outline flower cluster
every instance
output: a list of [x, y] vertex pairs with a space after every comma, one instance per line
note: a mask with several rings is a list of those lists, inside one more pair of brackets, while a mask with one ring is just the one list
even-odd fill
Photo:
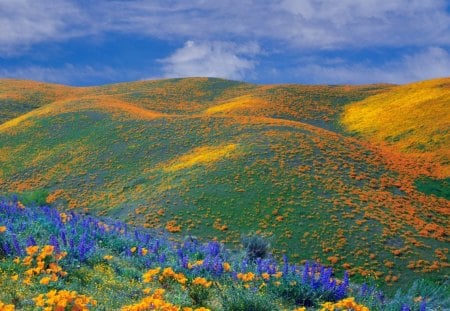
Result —
[[11, 304], [6, 304], [1, 301], [0, 302], [0, 311], [13, 311], [15, 310], [15, 306]]
[[189, 307], [182, 308], [171, 303], [166, 301], [163, 296], [165, 292], [165, 289], [158, 288], [151, 294], [147, 296], [137, 303], [129, 305], [122, 307], [121, 311], [143, 311], [147, 310], [170, 311], [211, 311], [208, 309], [203, 307], [194, 309]]
[[[41, 248], [41, 251], [39, 246], [35, 245], [26, 248], [26, 252], [27, 256], [22, 259], [22, 264], [30, 268], [24, 272], [26, 277], [23, 282], [24, 284], [31, 285], [31, 278], [38, 275], [42, 274], [46, 275], [40, 280], [40, 284], [47, 285], [51, 281], [56, 282], [59, 276], [63, 277], [68, 274], [59, 266], [57, 262], [63, 258], [68, 254], [64, 252], [58, 254], [54, 254], [54, 246], [50, 245], [46, 245]], [[20, 262], [20, 258], [16, 258], [14, 262], [18, 263]]]
[[369, 308], [361, 304], [359, 304], [355, 301], [354, 297], [348, 297], [334, 303], [330, 302], [325, 302], [327, 303], [322, 304], [322, 308], [321, 311], [337, 311], [343, 310], [364, 311], [369, 311]]
[[93, 307], [97, 305], [97, 301], [90, 297], [83, 295], [78, 294], [76, 291], [60, 290], [61, 291], [52, 290], [45, 294], [41, 294], [33, 299], [36, 306], [41, 308], [45, 311], [49, 311], [53, 310], [62, 311], [66, 310], [77, 311], [82, 311], [89, 310], [89, 307]]
[[182, 273], [175, 273], [172, 268], [173, 267], [169, 267], [165, 268], [159, 278], [159, 281], [162, 282], [167, 279], [173, 279], [179, 283], [183, 285], [186, 284], [187, 280], [186, 276]]
[[207, 279], [202, 277], [197, 277], [192, 281], [192, 285], [196, 285], [201, 286], [207, 288], [208, 288], [212, 285], [212, 281], [207, 281]]

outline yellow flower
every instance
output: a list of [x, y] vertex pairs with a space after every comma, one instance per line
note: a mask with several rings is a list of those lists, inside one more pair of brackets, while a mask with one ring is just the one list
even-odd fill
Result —
[[4, 303], [0, 301], [0, 310], [3, 311], [13, 311], [15, 310], [15, 306], [11, 304], [4, 304]]
[[270, 276], [268, 273], [265, 272], [261, 274], [261, 277], [265, 280], [269, 280]]
[[50, 277], [43, 277], [40, 281], [39, 283], [43, 285], [47, 285], [50, 281], [51, 280]]
[[13, 274], [15, 275], [11, 276], [11, 278], [13, 281], [17, 281], [19, 276], [17, 275], [19, 274]]
[[156, 267], [158, 268], [151, 269], [144, 273], [143, 278], [144, 283], [148, 283], [152, 281], [154, 276], [155, 276], [160, 273], [161, 268], [160, 267]]
[[30, 246], [26, 248], [26, 251], [27, 255], [32, 256], [39, 250], [39, 246]]
[[148, 249], [144, 248], [143, 249], [142, 247], [141, 252], [144, 257], [148, 252]]
[[102, 258], [106, 260], [110, 260], [114, 257], [111, 255], [106, 255]]
[[306, 311], [306, 308], [304, 307], [299, 307], [293, 310], [294, 311]]
[[227, 272], [231, 271], [231, 266], [228, 262], [224, 262], [223, 264], [223, 268], [225, 272]]
[[6, 226], [0, 226], [0, 233], [2, 233], [6, 231], [7, 230]]
[[280, 278], [282, 276], [282, 272], [280, 271], [278, 271], [278, 272], [274, 274], [275, 279], [276, 278]]
[[210, 281], [208, 281], [204, 278], [200, 277], [196, 277], [193, 281], [192, 284], [195, 285], [204, 286], [202, 287], [209, 288], [211, 286], [212, 282]]
[[237, 278], [243, 281], [244, 282], [248, 282], [254, 280], [255, 276], [255, 274], [251, 272], [247, 272], [249, 273], [239, 273], [237, 274]]
[[19, 264], [20, 263], [20, 259], [21, 258], [17, 257], [13, 260], [14, 263]]
[[135, 252], [137, 248], [135, 247], [133, 247], [129, 250], [133, 253]]

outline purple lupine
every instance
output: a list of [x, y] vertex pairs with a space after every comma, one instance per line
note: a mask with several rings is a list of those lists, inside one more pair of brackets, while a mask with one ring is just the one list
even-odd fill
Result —
[[342, 299], [346, 297], [349, 284], [349, 279], [347, 270], [346, 272], [345, 270], [344, 275], [343, 282], [339, 285], [336, 291], [336, 298], [338, 299]]
[[402, 305], [400, 310], [403, 311], [411, 311], [411, 309], [408, 305], [404, 304]]
[[67, 241], [66, 234], [65, 230], [61, 230], [60, 232], [60, 236], [64, 246], [67, 246]]
[[188, 268], [189, 258], [188, 256], [183, 256], [181, 260], [181, 266], [186, 269]]
[[214, 242], [209, 242], [207, 246], [207, 249], [210, 256], [215, 257], [219, 255], [220, 251], [220, 243], [213, 241]]
[[213, 272], [218, 276], [222, 275], [223, 273], [223, 262], [219, 255], [218, 257], [215, 257], [213, 264]]
[[283, 278], [287, 278], [287, 277], [289, 273], [289, 266], [288, 259], [286, 254], [284, 254], [283, 257]]
[[14, 249], [17, 255], [21, 256], [22, 254], [22, 250], [19, 242], [17, 238], [16, 234], [12, 234], [11, 236]]
[[12, 252], [11, 248], [9, 244], [10, 243], [4, 242], [2, 245], [2, 247], [3, 251], [6, 256], [10, 255]]
[[360, 289], [360, 295], [364, 297], [368, 292], [368, 287], [366, 283], [363, 283]]
[[241, 266], [241, 270], [244, 274], [247, 270], [248, 266], [248, 260], [249, 259], [245, 258], [242, 261]]
[[424, 298], [420, 304], [419, 309], [419, 311], [426, 311], [426, 301]]
[[309, 272], [310, 268], [309, 263], [307, 260], [306, 262], [303, 269], [302, 278], [302, 282], [303, 284], [307, 284], [308, 282], [309, 276]]
[[54, 247], [54, 249], [56, 253], [60, 253], [60, 245], [58, 239], [55, 235], [51, 235], [50, 239], [49, 240], [49, 245], [55, 246]]
[[32, 237], [34, 236], [29, 236], [27, 239], [26, 243], [27, 247], [32, 246], [36, 246], [37, 244], [34, 238]]

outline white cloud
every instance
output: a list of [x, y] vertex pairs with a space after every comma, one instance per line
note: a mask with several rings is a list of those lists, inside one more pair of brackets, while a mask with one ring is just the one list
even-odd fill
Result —
[[388, 83], [405, 83], [433, 78], [450, 76], [450, 53], [443, 49], [438, 47], [431, 47], [414, 54], [405, 55], [398, 60], [389, 62], [381, 65], [360, 64], [351, 64], [343, 62], [336, 62], [317, 59], [313, 61], [310, 59], [297, 69], [295, 75], [298, 77], [308, 77], [306, 82], [315, 83], [323, 83], [323, 81], [333, 84], [350, 83], [354, 84], [383, 82]]
[[178, 49], [170, 56], [162, 60], [164, 73], [166, 77], [192, 77], [197, 76], [216, 77], [234, 79], [242, 79], [247, 72], [253, 69], [255, 65], [255, 61], [249, 58], [260, 52], [259, 46], [251, 43], [249, 44], [237, 45], [232, 43], [215, 41], [209, 42], [197, 43], [193, 41], [187, 41], [182, 48]]
[[39, 81], [66, 84], [71, 85], [75, 82], [80, 81], [87, 81], [91, 80], [94, 82], [98, 78], [114, 80], [113, 79], [118, 79], [119, 75], [113, 68], [107, 67], [101, 67], [97, 68], [89, 66], [78, 67], [71, 64], [67, 64], [62, 67], [56, 67], [58, 68], [51, 67], [33, 66], [10, 69], [0, 69], [0, 77], [20, 79], [30, 79]]
[[87, 34], [86, 29], [81, 31], [77, 25], [78, 23], [83, 22], [83, 15], [81, 11], [75, 4], [65, 0], [59, 1], [43, 0], [39, 1], [29, 0], [0, 0], [0, 55], [17, 55], [32, 44], [41, 42], [65, 39], [70, 37]]
[[446, 0], [392, 0], [388, 1], [370, 0], [280, 0], [276, 1], [262, 0], [245, 0], [210, 1], [198, 0], [187, 1], [179, 0], [164, 0], [146, 1], [142, 0], [116, 1], [87, 1], [65, 0], [58, 1], [44, 0], [39, 1], [27, 0], [0, 0], [0, 52], [4, 54], [17, 48], [40, 42], [51, 40], [58, 40], [95, 33], [115, 32], [140, 34], [168, 40], [185, 40], [192, 39], [200, 42], [217, 40], [241, 42], [275, 40], [281, 43], [284, 48], [289, 47], [296, 49], [360, 48], [378, 46], [400, 46], [409, 45], [425, 47], [435, 45], [450, 45], [450, 16], [446, 9], [447, 4]]

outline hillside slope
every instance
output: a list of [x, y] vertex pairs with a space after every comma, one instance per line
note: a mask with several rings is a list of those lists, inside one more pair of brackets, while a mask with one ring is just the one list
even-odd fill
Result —
[[[396, 165], [392, 165], [386, 150], [366, 140], [349, 136], [338, 124], [340, 116], [350, 103], [387, 94], [396, 88], [387, 85], [351, 86], [254, 85], [217, 79], [196, 78], [137, 82], [90, 88], [71, 88], [54, 96], [54, 100], [0, 125], [0, 191], [8, 193], [46, 189], [50, 194], [46, 200], [63, 208], [76, 208], [89, 213], [112, 216], [133, 223], [206, 238], [216, 238], [228, 243], [239, 243], [241, 233], [255, 231], [272, 237], [276, 254], [288, 251], [296, 261], [315, 258], [340, 270], [344, 268], [359, 277], [374, 277], [392, 284], [400, 280], [405, 287], [419, 275], [441, 281], [446, 279], [449, 216], [450, 201], [418, 191], [415, 186], [417, 162], [407, 154], [395, 156]], [[7, 94], [21, 93], [20, 87], [14, 86]], [[408, 163], [410, 170], [398, 169], [401, 163]], [[432, 170], [422, 167], [420, 171], [430, 175]]]
[[378, 144], [385, 145], [410, 156], [438, 164], [432, 174], [439, 178], [450, 177], [450, 79], [438, 79], [436, 80], [426, 81], [395, 87], [387, 92], [370, 97], [362, 101], [346, 106], [341, 122], [349, 129]]

